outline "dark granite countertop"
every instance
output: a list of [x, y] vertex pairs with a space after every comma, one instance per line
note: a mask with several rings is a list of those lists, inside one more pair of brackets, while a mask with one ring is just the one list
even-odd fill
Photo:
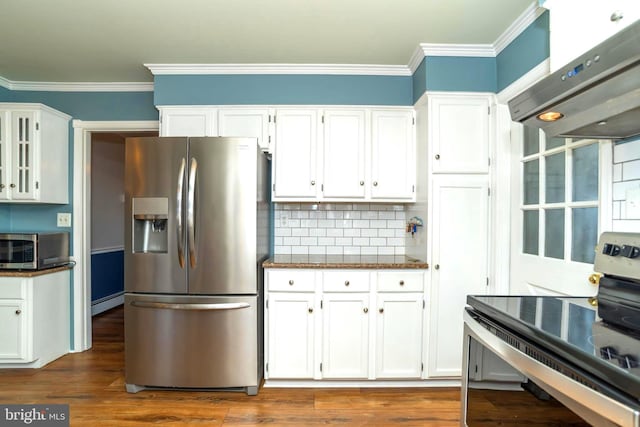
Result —
[[319, 269], [338, 268], [361, 269], [428, 269], [427, 262], [406, 256], [377, 255], [276, 255], [262, 262], [264, 268], [301, 268]]
[[72, 269], [74, 267], [71, 265], [63, 265], [65, 266], [56, 267], [48, 269], [40, 270], [0, 270], [0, 277], [32, 277], [56, 273], [58, 272]]

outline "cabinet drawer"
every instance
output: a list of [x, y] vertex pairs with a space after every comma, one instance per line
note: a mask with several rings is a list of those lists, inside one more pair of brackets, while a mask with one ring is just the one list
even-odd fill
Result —
[[24, 299], [26, 296], [24, 290], [23, 283], [23, 279], [19, 278], [0, 278], [0, 299]]
[[326, 292], [367, 292], [369, 289], [369, 272], [365, 271], [341, 270], [334, 271], [325, 271], [323, 274], [323, 290]]
[[377, 290], [381, 292], [419, 292], [423, 291], [424, 285], [424, 274], [420, 271], [415, 271], [413, 272], [378, 272]]
[[284, 269], [282, 270], [266, 270], [268, 291], [306, 292], [315, 292], [315, 271], [307, 270]]

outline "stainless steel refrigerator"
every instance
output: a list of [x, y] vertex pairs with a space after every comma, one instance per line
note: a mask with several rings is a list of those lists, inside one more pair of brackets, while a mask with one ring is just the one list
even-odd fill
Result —
[[256, 138], [161, 138], [130, 138], [126, 139], [125, 176], [125, 379], [127, 392], [136, 392], [146, 387], [209, 388], [241, 388], [251, 395], [256, 395], [262, 378], [263, 285], [262, 262], [269, 254], [269, 204], [268, 159], [259, 149]]

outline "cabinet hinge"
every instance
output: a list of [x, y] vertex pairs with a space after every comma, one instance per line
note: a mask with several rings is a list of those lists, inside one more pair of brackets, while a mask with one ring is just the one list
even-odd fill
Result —
[[271, 135], [269, 135], [268, 138], [268, 142], [271, 143]]
[[265, 369], [266, 371], [267, 373], [269, 369], [269, 367], [268, 362], [267, 361]]
[[325, 185], [321, 184], [321, 191], [324, 191], [324, 186]]
[[491, 160], [492, 159], [488, 158], [488, 166], [491, 166]]
[[275, 184], [272, 185], [272, 190], [275, 191]]
[[425, 371], [424, 370], [424, 363], [421, 363], [421, 372]]
[[412, 185], [412, 193], [415, 193], [415, 185]]
[[272, 117], [269, 113], [268, 118], [268, 122], [271, 123], [272, 119]]
[[273, 117], [273, 122], [275, 125], [276, 121], [277, 116], [275, 114]]
[[35, 125], [35, 129], [38, 130], [39, 130], [39, 122], [36, 122]]
[[322, 363], [320, 363], [320, 372], [322, 372], [322, 367], [323, 369]]
[[426, 302], [427, 301], [423, 300], [423, 309], [427, 308], [426, 307]]
[[35, 183], [35, 189], [39, 189], [39, 183], [37, 180]]
[[487, 276], [486, 281], [486, 286], [489, 286], [489, 279]]
[[323, 114], [321, 118], [321, 123], [324, 124], [325, 122], [325, 118]]
[[488, 196], [491, 196], [491, 191], [489, 187], [488, 190]]
[[269, 300], [267, 299], [265, 303], [266, 303], [266, 307], [268, 310], [269, 306]]
[[478, 365], [475, 365], [475, 373], [479, 372], [478, 371]]
[[492, 114], [491, 113], [491, 107], [489, 106], [488, 105], [487, 110], [488, 115]]
[[323, 302], [321, 299], [320, 304], [321, 309], [323, 309]]
[[412, 125], [415, 125], [415, 118], [412, 118]]

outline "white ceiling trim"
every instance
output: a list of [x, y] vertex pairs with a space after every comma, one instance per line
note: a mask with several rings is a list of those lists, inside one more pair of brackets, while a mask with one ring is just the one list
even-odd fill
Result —
[[155, 75], [190, 75], [247, 74], [293, 74], [316, 75], [374, 75], [397, 76], [411, 76], [412, 73], [408, 66], [396, 65], [320, 64], [143, 64]]
[[496, 54], [497, 55], [519, 36], [523, 31], [537, 19], [546, 9], [539, 7], [537, 3], [532, 3], [498, 38], [493, 44]]
[[0, 77], [0, 85], [11, 90], [34, 91], [86, 92], [152, 92], [154, 88], [153, 82], [41, 82], [13, 81]]

